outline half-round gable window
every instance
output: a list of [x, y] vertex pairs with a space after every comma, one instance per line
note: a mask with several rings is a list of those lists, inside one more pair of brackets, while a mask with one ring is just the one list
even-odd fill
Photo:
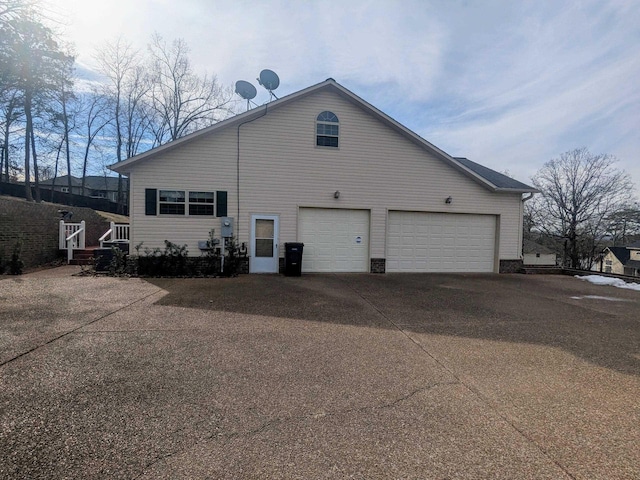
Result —
[[324, 111], [317, 116], [316, 125], [316, 146], [333, 147], [338, 147], [339, 143], [339, 121], [337, 116], [332, 112], [328, 111]]

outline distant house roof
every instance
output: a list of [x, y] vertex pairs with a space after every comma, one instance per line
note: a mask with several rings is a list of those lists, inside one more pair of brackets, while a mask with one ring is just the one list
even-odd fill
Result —
[[538, 193], [536, 189], [471, 161], [452, 157], [358, 96], [331, 78], [320, 83], [280, 98], [263, 106], [252, 109], [224, 120], [215, 124], [143, 153], [109, 166], [110, 169], [126, 175], [130, 174], [131, 166], [154, 157], [154, 156], [178, 147], [197, 138], [217, 132], [223, 129], [242, 124], [265, 115], [267, 111], [272, 111], [299, 99], [320, 91], [329, 91], [334, 92], [379, 120], [390, 128], [481, 185], [492, 191], [510, 193]]
[[606, 251], [607, 250], [609, 250], [622, 264], [626, 264], [629, 261], [630, 257], [630, 252], [628, 248], [626, 247], [607, 247]]
[[[92, 190], [118, 191], [118, 177], [108, 176], [87, 176], [85, 179], [85, 188]], [[55, 178], [55, 185], [62, 187], [68, 186], [68, 176], [65, 175]], [[76, 187], [80, 188], [82, 185], [82, 179], [77, 177], [72, 176], [71, 181], [72, 187]], [[45, 186], [52, 186], [54, 179], [48, 179], [40, 182], [40, 185]], [[123, 177], [123, 188], [126, 189], [128, 185], [128, 179]]]
[[[42, 186], [48, 186], [53, 185], [54, 181], [56, 186], [68, 186], [68, 175], [58, 177], [41, 181], [38, 183]], [[81, 187], [81, 179], [77, 178], [78, 177], [71, 176], [71, 183], [72, 187]]]
[[531, 240], [525, 239], [523, 241], [523, 254], [533, 254], [537, 253], [544, 254], [554, 254], [555, 252], [549, 248], [543, 245], [541, 245]]
[[627, 246], [627, 248], [632, 248], [636, 249], [640, 248], [640, 240], [634, 242]]

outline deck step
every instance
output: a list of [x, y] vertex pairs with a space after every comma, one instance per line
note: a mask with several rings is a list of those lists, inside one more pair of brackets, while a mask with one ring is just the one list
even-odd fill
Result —
[[72, 265], [90, 265], [94, 263], [94, 251], [100, 247], [97, 246], [93, 246], [82, 249], [74, 250], [72, 259], [70, 263]]

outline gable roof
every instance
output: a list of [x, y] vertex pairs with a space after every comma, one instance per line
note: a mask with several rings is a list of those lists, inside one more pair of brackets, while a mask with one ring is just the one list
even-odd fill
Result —
[[627, 263], [629, 261], [630, 257], [630, 252], [628, 248], [626, 247], [607, 247], [606, 251], [607, 250], [609, 250], [623, 265]]
[[537, 243], [531, 240], [525, 238], [523, 241], [523, 253], [528, 254], [532, 253], [549, 254], [554, 254], [555, 252], [549, 248], [543, 245]]
[[338, 83], [332, 77], [327, 80], [243, 113], [237, 115], [195, 132], [181, 138], [120, 162], [109, 166], [110, 169], [122, 174], [128, 174], [132, 166], [138, 163], [152, 158], [157, 155], [174, 149], [197, 138], [256, 119], [264, 115], [269, 111], [282, 107], [307, 96], [322, 91], [329, 91], [335, 93], [360, 108], [412, 142], [491, 191], [513, 193], [538, 193], [535, 188], [514, 180], [490, 169], [465, 159], [455, 158], [449, 155], [415, 133]]

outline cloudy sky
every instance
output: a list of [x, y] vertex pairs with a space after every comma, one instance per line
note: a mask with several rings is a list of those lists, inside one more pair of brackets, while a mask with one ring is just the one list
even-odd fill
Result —
[[[620, 159], [619, 167], [630, 173], [640, 192], [640, 3], [636, 0], [516, 0], [325, 0], [321, 1], [249, 0], [48, 0], [50, 8], [58, 12], [64, 34], [74, 43], [80, 67], [92, 69], [94, 51], [105, 42], [121, 36], [143, 50], [154, 31], [166, 39], [183, 38], [190, 45], [192, 60], [200, 72], [215, 73], [223, 84], [231, 85], [240, 79], [252, 81], [267, 67], [280, 75], [279, 97], [331, 77], [451, 155], [464, 156], [526, 182], [546, 161], [564, 152], [584, 145], [594, 153], [611, 153]], [[261, 88], [256, 99], [260, 104], [269, 98]]]

